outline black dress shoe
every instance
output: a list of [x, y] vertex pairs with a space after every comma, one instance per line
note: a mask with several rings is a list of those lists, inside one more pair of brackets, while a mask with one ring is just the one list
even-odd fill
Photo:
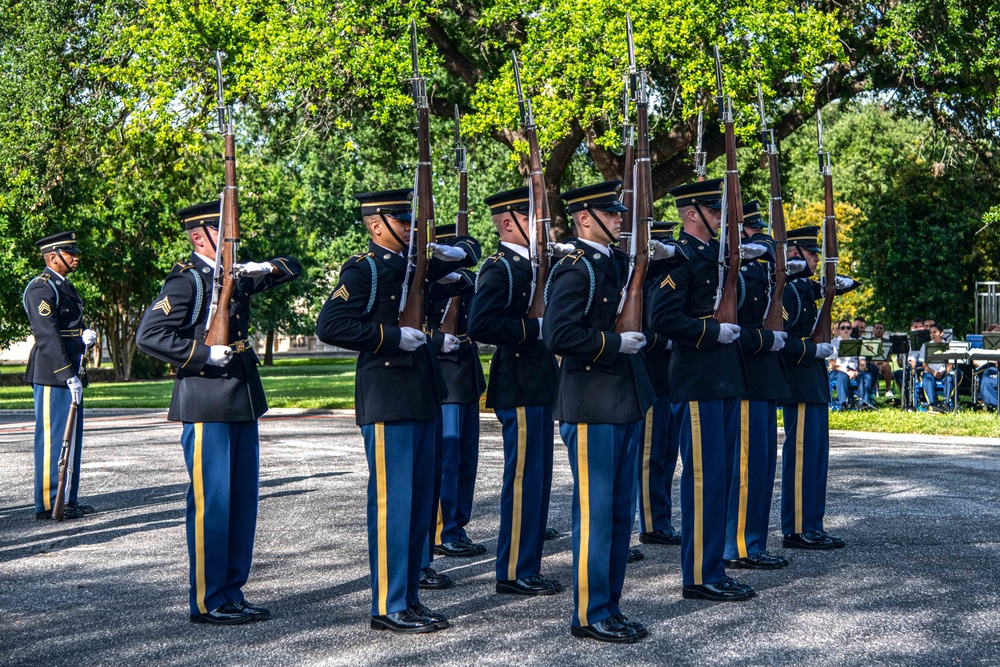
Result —
[[252, 621], [263, 621], [270, 620], [272, 617], [271, 611], [266, 608], [259, 606], [252, 605], [245, 600], [245, 599], [231, 603], [236, 607], [250, 615]]
[[549, 541], [553, 540], [558, 539], [559, 535], [559, 531], [553, 528], [546, 528], [544, 534], [544, 541]]
[[79, 510], [85, 515], [93, 514], [95, 510], [93, 506], [85, 504], [81, 504], [75, 501], [71, 502], [65, 504], [67, 508], [74, 508]]
[[460, 539], [456, 541], [463, 545], [475, 549], [478, 555], [483, 555], [487, 553], [487, 549], [485, 545], [477, 543], [472, 542], [467, 536], [459, 538]]
[[429, 567], [421, 569], [419, 587], [421, 589], [430, 589], [434, 590], [450, 588], [454, 583], [449, 575], [445, 573], [439, 573]]
[[206, 613], [200, 614], [194, 614], [190, 616], [190, 622], [197, 623], [223, 625], [232, 625], [250, 622], [252, 620], [252, 616], [234, 603], [227, 603], [215, 609]]
[[627, 559], [627, 563], [632, 563], [644, 560], [645, 557], [643, 552], [639, 548], [635, 547], [629, 547], [629, 553]]
[[435, 624], [441, 629], [452, 627], [446, 616], [436, 612], [434, 612], [419, 602], [410, 606], [409, 609], [424, 618], [428, 621]]
[[846, 546], [846, 542], [843, 538], [829, 533], [824, 530], [820, 530], [815, 533], [829, 539], [833, 544], [833, 548], [843, 548]]
[[684, 599], [701, 599], [715, 601], [741, 601], [750, 599], [756, 595], [755, 591], [751, 587], [743, 585], [728, 577], [724, 577], [722, 581], [713, 584], [693, 585], [684, 585], [682, 595]]
[[629, 619], [623, 614], [620, 613], [611, 617], [612, 618], [622, 625], [633, 630], [637, 635], [639, 639], [647, 637], [649, 633], [646, 627], [641, 623]]
[[496, 593], [501, 594], [509, 594], [529, 596], [552, 595], [562, 592], [564, 588], [557, 580], [544, 578], [537, 573], [528, 577], [511, 580], [497, 580], [496, 585]]
[[786, 558], [769, 555], [766, 551], [762, 551], [743, 558], [733, 559], [726, 559], [724, 562], [726, 567], [730, 568], [745, 569], [752, 569], [769, 570], [780, 569], [787, 566], [789, 562]]
[[435, 545], [434, 552], [436, 555], [440, 555], [454, 557], [464, 557], [462, 558], [474, 557], [481, 554], [471, 545], [467, 546], [459, 541], [453, 541]]
[[378, 630], [388, 630], [400, 633], [424, 633], [433, 632], [443, 629], [437, 624], [432, 622], [411, 608], [406, 610], [383, 615], [372, 616], [370, 622], [371, 629]]
[[[64, 508], [63, 519], [76, 519], [84, 517], [84, 512], [77, 508], [66, 505]], [[47, 520], [52, 518], [52, 511], [50, 510], [39, 512], [35, 512], [35, 520]]]
[[639, 536], [639, 541], [644, 544], [681, 545], [681, 533], [672, 528], [641, 533]]
[[571, 633], [574, 637], [591, 638], [600, 641], [614, 643], [635, 643], [640, 639], [639, 635], [631, 628], [624, 625], [612, 617], [603, 620], [587, 626], [571, 626]]
[[780, 567], [786, 567], [790, 565], [790, 561], [786, 556], [772, 554], [765, 549], [762, 549], [758, 554], [759, 556], [767, 558], [780, 563]]
[[784, 548], [789, 548], [815, 550], [829, 550], [837, 548], [832, 540], [820, 533], [815, 532], [809, 533], [802, 533], [787, 535], [783, 536], [782, 544]]

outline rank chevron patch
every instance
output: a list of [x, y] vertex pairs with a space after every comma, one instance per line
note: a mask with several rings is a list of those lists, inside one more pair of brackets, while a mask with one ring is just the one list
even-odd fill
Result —
[[43, 300], [38, 304], [38, 311], [41, 316], [46, 317], [51, 315], [52, 311], [51, 307], [47, 301]]
[[165, 316], [169, 316], [172, 307], [169, 301], [169, 297], [165, 296], [164, 298], [154, 304], [153, 310], [158, 310], [162, 311]]
[[346, 301], [349, 299], [349, 292], [346, 285], [341, 285], [332, 295], [331, 299], [341, 298]]

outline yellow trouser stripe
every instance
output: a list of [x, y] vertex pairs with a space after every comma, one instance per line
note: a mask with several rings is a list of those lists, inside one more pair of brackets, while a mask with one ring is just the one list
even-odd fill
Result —
[[580, 517], [579, 560], [577, 570], [577, 582], [578, 604], [577, 616], [582, 626], [589, 625], [587, 614], [589, 603], [589, 545], [590, 511], [589, 483], [588, 448], [588, 424], [579, 424], [577, 432], [577, 469], [579, 493]]
[[385, 441], [384, 422], [376, 422], [375, 427], [375, 458], [377, 494], [378, 572], [378, 606], [380, 615], [387, 615], [388, 575], [387, 542], [387, 489], [385, 451]]
[[519, 555], [520, 543], [523, 491], [523, 481], [526, 452], [527, 430], [525, 407], [519, 405], [516, 409], [517, 429], [517, 458], [513, 491], [512, 523], [511, 530], [511, 544], [508, 558], [507, 575], [508, 580], [517, 580], [517, 564]]
[[739, 557], [743, 558], [747, 557], [747, 553], [745, 533], [747, 513], [748, 493], [748, 472], [749, 444], [749, 425], [750, 417], [748, 400], [741, 400], [740, 428], [740, 475], [739, 500], [736, 538]]
[[51, 491], [51, 406], [51, 386], [44, 386], [43, 393], [43, 413], [44, 445], [43, 464], [44, 468], [43, 479], [43, 499], [44, 509], [49, 512], [52, 508], [50, 495]]
[[689, 403], [692, 445], [692, 463], [694, 507], [693, 564], [694, 585], [703, 585], [702, 571], [703, 567], [703, 539], [704, 489], [702, 451], [702, 439], [699, 404], [696, 400]]
[[192, 481], [195, 504], [195, 560], [196, 600], [200, 614], [209, 612], [205, 604], [206, 585], [205, 564], [205, 528], [204, 524], [205, 512], [205, 503], [202, 460], [203, 446], [203, 423], [194, 423], [194, 449], [192, 457]]
[[804, 429], [806, 414], [806, 404], [799, 404], [797, 412], [796, 437], [796, 450], [794, 492], [795, 516], [795, 534], [803, 533], [803, 500], [802, 496], [803, 476]]
[[439, 501], [437, 514], [437, 518], [435, 536], [434, 544], [437, 545], [441, 544], [442, 542], [441, 538], [443, 530], [443, 509], [440, 501]]
[[652, 521], [650, 485], [649, 480], [653, 426], [653, 409], [652, 407], [647, 411], [646, 418], [642, 467], [642, 492], [644, 515], [645, 519], [644, 524], [644, 532], [651, 532], [654, 530]]

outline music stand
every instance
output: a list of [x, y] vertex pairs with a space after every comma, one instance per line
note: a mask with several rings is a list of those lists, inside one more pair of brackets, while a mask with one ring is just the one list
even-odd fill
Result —
[[[860, 358], [864, 357], [868, 358], [881, 352], [881, 341], [874, 341], [870, 339], [842, 339], [839, 344], [838, 351], [838, 357], [855, 357], [857, 366], [859, 389], [861, 384], [860, 375], [862, 372], [860, 366]], [[862, 407], [872, 408], [872, 405], [858, 396], [859, 405]]]
[[924, 363], [943, 363], [952, 365], [951, 373], [953, 382], [954, 399], [947, 397], [952, 404], [951, 411], [956, 411], [958, 407], [958, 386], [957, 369], [959, 360], [968, 357], [969, 343], [962, 341], [953, 341], [949, 342], [935, 343], [931, 342], [926, 343], [923, 349]]

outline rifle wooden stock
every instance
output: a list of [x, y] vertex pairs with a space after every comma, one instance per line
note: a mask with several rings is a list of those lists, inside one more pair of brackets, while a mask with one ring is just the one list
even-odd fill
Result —
[[740, 267], [740, 236], [743, 224], [742, 202], [739, 183], [734, 126], [731, 111], [725, 123], [725, 137], [727, 170], [726, 175], [726, 193], [727, 221], [726, 238], [720, 238], [720, 243], [726, 244], [726, 252], [728, 272], [723, 285], [719, 306], [715, 314], [715, 319], [720, 323], [737, 324], [738, 296], [738, 278]]
[[[456, 236], [468, 236], [468, 221], [467, 172], [464, 168], [459, 171], [459, 192], [458, 213], [456, 217]], [[459, 314], [462, 300], [462, 296], [455, 296], [450, 299], [447, 311], [442, 319], [439, 328], [440, 332], [454, 335], [457, 334]]]
[[772, 234], [775, 242], [774, 283], [771, 290], [770, 299], [764, 322], [764, 329], [769, 331], [776, 332], [784, 330], [783, 306], [783, 295], [786, 279], [786, 256], [787, 234], [783, 210], [777, 150], [768, 150], [771, 201], [770, 218]]
[[429, 230], [434, 225], [434, 215], [432, 193], [432, 177], [429, 128], [429, 110], [425, 103], [417, 106], [418, 124], [418, 194], [417, 219], [413, 221], [416, 248], [410, 250], [416, 257], [406, 304], [399, 318], [399, 325], [423, 331], [425, 322], [424, 288], [427, 274], [427, 246]]
[[[630, 230], [632, 247], [635, 248], [635, 260], [624, 303], [616, 321], [615, 333], [632, 332], [641, 332], [643, 328], [643, 284], [647, 272], [649, 259], [649, 240], [652, 206], [652, 197], [648, 121], [648, 104], [642, 91], [636, 90], [637, 106], [635, 164], [634, 193], [633, 202], [630, 206], [635, 205], [635, 228]], [[632, 214], [630, 210], [625, 217], [629, 220], [628, 227], [632, 227]], [[625, 176], [631, 179], [631, 164]], [[639, 86], [644, 85], [641, 75]], [[629, 164], [626, 150], [626, 164]], [[623, 220], [622, 231], [625, 225]]]
[[71, 402], [63, 437], [58, 469], [58, 481], [56, 497], [52, 512], [53, 518], [60, 521], [64, 519], [66, 490], [69, 483], [69, 470], [73, 456], [71, 452], [73, 441], [75, 437], [75, 426], [78, 407], [75, 402]]
[[214, 315], [205, 334], [205, 345], [229, 345], [229, 309], [235, 284], [233, 266], [240, 237], [235, 161], [235, 140], [231, 123], [224, 138], [225, 152], [225, 190], [216, 251], [222, 254], [223, 281]]
[[548, 248], [548, 232], [550, 216], [545, 180], [540, 157], [540, 152], [534, 124], [523, 129], [529, 145], [529, 163], [530, 173], [529, 178], [532, 186], [533, 208], [536, 220], [535, 237], [531, 240], [536, 247], [537, 262], [536, 281], [531, 304], [527, 314], [528, 318], [543, 318], [545, 308], [544, 293], [550, 269], [550, 260]]
[[828, 171], [824, 174], [825, 206], [824, 231], [823, 247], [824, 251], [824, 297], [811, 338], [813, 343], [830, 343], [832, 339], [832, 308], [836, 290], [836, 267], [839, 255], [837, 239], [837, 233], [833, 197], [832, 174]]

